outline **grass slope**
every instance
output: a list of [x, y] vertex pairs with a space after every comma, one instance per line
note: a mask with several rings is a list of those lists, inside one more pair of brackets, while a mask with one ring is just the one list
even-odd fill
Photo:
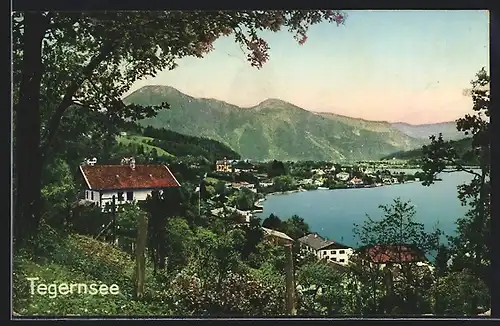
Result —
[[170, 130], [184, 134], [212, 139], [227, 145], [244, 158], [264, 160], [270, 159], [291, 160], [339, 160], [374, 159], [397, 151], [414, 149], [422, 145], [423, 141], [412, 138], [393, 128], [385, 122], [369, 122], [359, 119], [314, 113], [277, 99], [267, 100], [252, 108], [243, 108], [213, 99], [202, 99], [189, 96], [169, 86], [146, 86], [134, 92], [123, 100], [127, 103], [133, 103], [145, 105], [155, 105], [167, 101], [172, 109], [160, 111], [156, 117], [143, 120], [141, 124]]
[[[95, 240], [89, 237], [74, 235], [64, 238], [57, 237], [53, 234], [43, 237], [50, 240], [39, 244], [42, 249], [36, 256], [24, 254], [16, 254], [14, 260], [14, 287], [13, 310], [23, 316], [35, 316], [39, 315], [50, 316], [66, 316], [71, 315], [84, 316], [169, 314], [166, 305], [156, 305], [143, 301], [139, 302], [133, 299], [133, 288], [134, 262], [129, 255], [121, 251], [112, 245]], [[118, 295], [93, 295], [72, 293], [51, 298], [47, 295], [35, 294], [31, 296], [29, 277], [36, 277], [40, 278], [37, 282], [48, 284], [73, 283], [103, 283], [107, 285], [117, 284], [120, 289]], [[145, 288], [148, 289], [148, 281], [153, 280], [150, 269], [148, 267]]]
[[147, 142], [154, 140], [154, 138], [136, 135], [128, 135], [124, 136], [117, 136], [117, 141], [121, 144], [127, 145], [131, 144], [138, 145], [142, 145], [145, 150], [145, 151], [150, 152], [155, 148], [159, 156], [175, 157], [174, 156], [163, 149], [156, 146], [151, 145]]

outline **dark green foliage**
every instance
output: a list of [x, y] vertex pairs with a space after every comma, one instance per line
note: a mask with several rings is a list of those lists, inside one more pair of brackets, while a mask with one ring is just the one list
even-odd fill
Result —
[[267, 174], [269, 178], [285, 175], [287, 171], [282, 161], [272, 160], [268, 165], [267, 170]]
[[[364, 259], [369, 259], [364, 249], [368, 247], [374, 248], [376, 255], [386, 252], [385, 246], [391, 246], [394, 253], [390, 263], [383, 268], [362, 266], [358, 277], [367, 278], [366, 282], [373, 294], [371, 298], [373, 312], [382, 313], [422, 314], [431, 311], [429, 294], [433, 281], [433, 276], [428, 267], [420, 267], [414, 264], [408, 264], [401, 254], [401, 246], [412, 249], [412, 256], [419, 257], [419, 261], [426, 261], [425, 256], [435, 252], [438, 248], [441, 231], [437, 229], [432, 232], [426, 232], [423, 224], [414, 221], [415, 209], [410, 202], [404, 202], [397, 197], [392, 205], [380, 206], [384, 214], [381, 219], [376, 220], [368, 216], [362, 227], [355, 224], [353, 232], [360, 242], [360, 247], [358, 251]], [[400, 281], [395, 282], [393, 277], [397, 272]]]
[[342, 285], [343, 279], [343, 275], [329, 265], [322, 262], [315, 262], [301, 267], [297, 273], [297, 283], [300, 287], [298, 293], [298, 306], [297, 311], [299, 316], [331, 316], [349, 313], [348, 308], [346, 304], [348, 299]]
[[[487, 310], [485, 308], [490, 306], [490, 293], [485, 283], [467, 270], [459, 272], [453, 272], [446, 276], [440, 279], [436, 286], [436, 297], [438, 301], [436, 303], [436, 314], [440, 315], [457, 316], [473, 316], [478, 314]], [[480, 311], [477, 307], [482, 307]]]
[[277, 230], [283, 230], [283, 223], [278, 216], [274, 215], [275, 214], [270, 214], [268, 218], [264, 219], [262, 226], [270, 229]]
[[[470, 149], [472, 142], [472, 138], [463, 138], [465, 139], [446, 141], [445, 143], [456, 152], [458, 162], [463, 165], [478, 165], [479, 162], [476, 156], [471, 153], [469, 149]], [[424, 151], [425, 150], [422, 148], [406, 151], [402, 151], [390, 154], [381, 158], [381, 160], [390, 160], [394, 158], [404, 160], [409, 160], [415, 163], [419, 163], [424, 156]]]
[[163, 128], [159, 129], [156, 129], [152, 127], [145, 127], [142, 133], [143, 136], [155, 138], [149, 142], [152, 145], [161, 148], [170, 153], [176, 156], [187, 156], [185, 155], [200, 156], [206, 158], [209, 162], [214, 162], [225, 157], [229, 159], [240, 159], [240, 155], [225, 145], [219, 142], [205, 138], [183, 135]]
[[[486, 284], [491, 290], [491, 212], [490, 208], [491, 194], [490, 174], [491, 170], [491, 155], [490, 150], [492, 138], [490, 120], [490, 93], [489, 88], [490, 78], [486, 70], [482, 68], [471, 82], [472, 86], [473, 113], [457, 120], [457, 130], [464, 132], [470, 139], [468, 148], [463, 156], [449, 143], [444, 141], [441, 135], [431, 137], [431, 144], [425, 147], [422, 168], [424, 172], [424, 185], [431, 185], [440, 173], [458, 171], [469, 173], [473, 178], [471, 183], [458, 186], [458, 197], [464, 206], [470, 207], [465, 216], [458, 219], [457, 224], [457, 235], [449, 238], [450, 253], [453, 258], [452, 271], [458, 271], [467, 270]], [[479, 169], [471, 169], [463, 165], [464, 155], [478, 163]]]

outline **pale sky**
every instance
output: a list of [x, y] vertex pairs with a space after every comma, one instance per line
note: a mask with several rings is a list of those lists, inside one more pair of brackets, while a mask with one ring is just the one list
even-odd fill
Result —
[[194, 97], [214, 98], [243, 107], [251, 107], [268, 98], [277, 98], [294, 104], [307, 110], [329, 112], [370, 120], [399, 121], [415, 124], [452, 121], [470, 111], [472, 100], [463, 96], [463, 89], [468, 88], [476, 72], [483, 66], [489, 71], [489, 19], [487, 11], [349, 11], [345, 25], [338, 27], [334, 24], [323, 23], [313, 26], [308, 33], [308, 40], [303, 46], [299, 46], [288, 31], [261, 33], [271, 47], [269, 60], [260, 71], [245, 60], [246, 56], [231, 36], [219, 39], [214, 44], [215, 50], [201, 59], [189, 57], [178, 61], [179, 67], [171, 71], [162, 71], [156, 77], [136, 82], [131, 91], [146, 85], [168, 85]]

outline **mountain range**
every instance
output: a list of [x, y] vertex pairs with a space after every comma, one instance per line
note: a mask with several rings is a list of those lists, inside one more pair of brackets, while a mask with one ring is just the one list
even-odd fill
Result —
[[169, 103], [171, 109], [159, 111], [157, 116], [139, 121], [141, 125], [167, 129], [187, 135], [203, 137], [219, 141], [240, 154], [244, 158], [259, 160], [329, 160], [337, 161], [360, 160], [375, 160], [395, 152], [416, 149], [427, 143], [429, 135], [441, 132], [451, 139], [458, 139], [451, 131], [455, 126], [454, 122], [430, 125], [411, 125], [399, 123], [393, 124], [382, 121], [369, 121], [330, 113], [312, 112], [278, 99], [268, 99], [251, 108], [244, 108], [215, 99], [195, 98], [185, 94], [170, 86], [151, 86], [143, 86], [126, 97], [123, 102], [143, 105], [158, 105], [164, 102]]

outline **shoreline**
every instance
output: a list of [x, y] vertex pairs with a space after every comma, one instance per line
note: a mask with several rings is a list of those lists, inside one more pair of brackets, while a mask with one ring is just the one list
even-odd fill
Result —
[[263, 205], [261, 204], [265, 201], [266, 201], [268, 196], [285, 195], [302, 192], [319, 191], [326, 191], [343, 190], [358, 189], [377, 188], [389, 186], [393, 186], [412, 183], [420, 182], [421, 181], [416, 181], [410, 180], [412, 181], [407, 181], [403, 183], [382, 184], [378, 185], [369, 185], [361, 187], [351, 187], [333, 188], [317, 187], [319, 188], [307, 190], [303, 188], [281, 192], [272, 192], [265, 195], [264, 194], [264, 198], [259, 199], [255, 204]]

